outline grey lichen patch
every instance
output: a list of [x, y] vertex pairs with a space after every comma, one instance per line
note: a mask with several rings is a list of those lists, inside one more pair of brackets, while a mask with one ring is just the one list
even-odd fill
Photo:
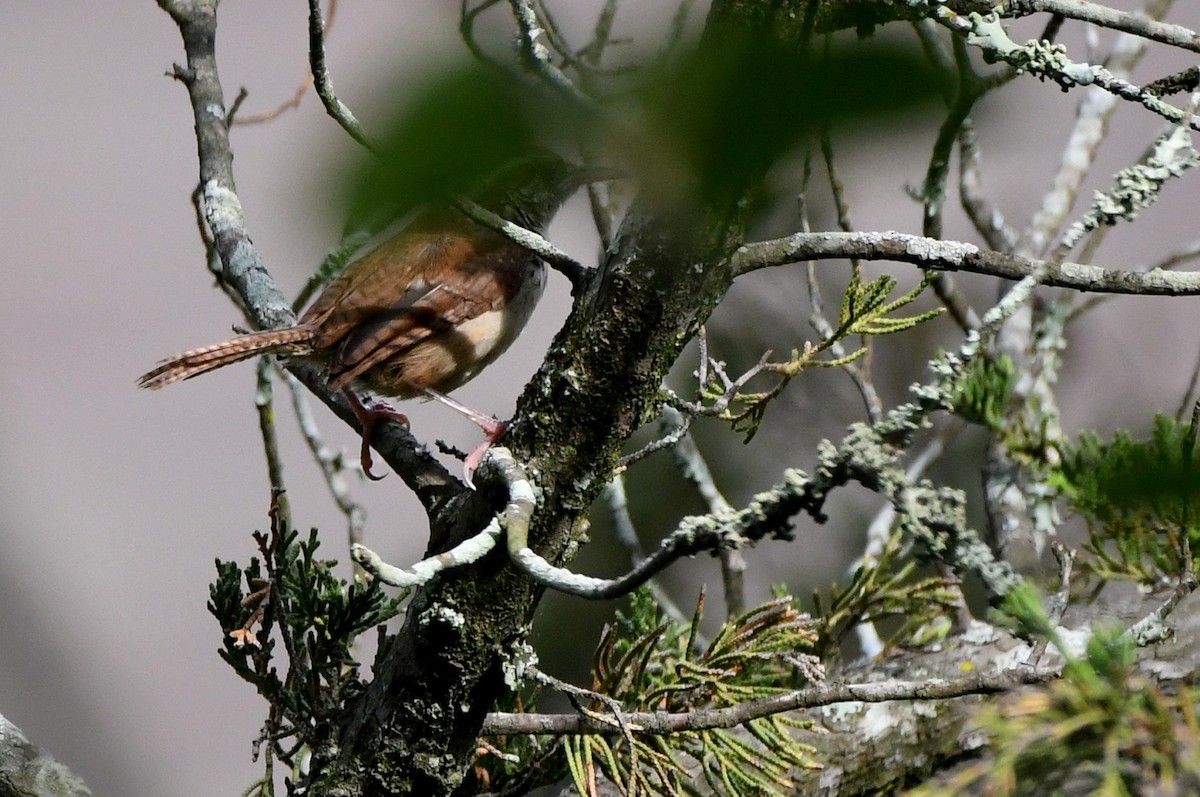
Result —
[[239, 199], [235, 192], [219, 184], [215, 178], [207, 182], [204, 187], [204, 205], [206, 220], [216, 236], [232, 229], [239, 230], [243, 228], [245, 223], [243, 209]]
[[1061, 86], [1064, 91], [1075, 85], [1090, 85], [1097, 79], [1098, 71], [1094, 66], [1074, 62], [1068, 59], [1065, 45], [1042, 40], [1031, 40], [1020, 46], [1009, 37], [995, 12], [985, 15], [972, 12], [969, 16], [972, 28], [967, 38], [969, 44], [978, 47], [990, 57], [1007, 62], [1019, 71], [1026, 71], [1044, 80], [1051, 79]]
[[1092, 207], [1086, 215], [1070, 228], [1064, 238], [1064, 246], [1073, 247], [1084, 235], [1101, 226], [1111, 226], [1121, 221], [1133, 221], [1140, 211], [1155, 204], [1165, 183], [1194, 167], [1200, 162], [1200, 156], [1192, 146], [1190, 131], [1181, 126], [1159, 140], [1150, 156], [1143, 162], [1117, 172], [1114, 176], [1114, 187], [1108, 192], [1095, 192]]
[[[894, 469], [900, 457], [899, 449], [885, 444], [877, 431], [864, 423], [854, 423], [850, 428], [842, 443], [839, 459], [859, 469], [882, 476], [888, 471]], [[837, 463], [833, 460], [822, 463], [823, 467], [834, 467]]]
[[457, 630], [462, 628], [465, 624], [466, 620], [462, 613], [444, 604], [439, 604], [432, 607], [421, 615], [419, 622], [424, 627], [429, 627], [436, 624]]
[[923, 542], [926, 552], [940, 559], [951, 560], [956, 540], [973, 533], [967, 529], [965, 519], [965, 498], [960, 491], [949, 488], [936, 488], [927, 481], [902, 490], [899, 503], [901, 527], [911, 536]]
[[513, 643], [509, 648], [508, 654], [501, 663], [504, 682], [510, 691], [516, 691], [529, 676], [530, 672], [538, 665], [539, 661], [536, 650], [523, 638]]
[[[915, 236], [905, 236], [901, 239], [905, 252], [923, 261], [930, 260], [935, 260], [949, 255], [960, 260], [980, 253], [980, 248], [969, 243], [953, 242]], [[890, 232], [881, 237], [894, 238], [902, 234]]]

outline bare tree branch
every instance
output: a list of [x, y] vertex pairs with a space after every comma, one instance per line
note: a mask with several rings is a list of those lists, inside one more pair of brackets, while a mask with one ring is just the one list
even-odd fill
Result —
[[329, 115], [356, 141], [372, 152], [379, 152], [378, 146], [368, 135], [349, 108], [337, 98], [326, 60], [324, 44], [325, 23], [321, 11], [319, 0], [309, 0], [309, 41], [310, 65], [315, 89]]
[[0, 715], [0, 791], [7, 797], [90, 797], [92, 793], [82, 779], [47, 753], [29, 741], [19, 728]]
[[1139, 13], [1123, 11], [1084, 0], [1010, 0], [1000, 5], [999, 9], [1002, 15], [1018, 17], [1040, 12], [1046, 12], [1120, 31], [1145, 39], [1200, 53], [1200, 36], [1186, 27], [1162, 22]]
[[760, 269], [811, 260], [851, 258], [905, 262], [925, 269], [968, 272], [1018, 280], [1045, 268], [1044, 284], [1084, 291], [1144, 295], [1200, 295], [1200, 272], [1172, 272], [1161, 270], [1142, 272], [1116, 270], [1069, 262], [1053, 266], [1048, 262], [982, 249], [972, 244], [940, 240], [896, 232], [863, 232], [859, 233], [819, 232], [794, 234], [785, 238], [742, 245], [731, 258], [731, 266], [739, 276]]
[[[1009, 691], [1020, 686], [1043, 683], [1058, 678], [1058, 670], [1021, 667], [1009, 672], [984, 674], [951, 680], [936, 679], [818, 686], [720, 709], [699, 710], [674, 714], [667, 712], [623, 712], [622, 717], [637, 733], [668, 734], [739, 726], [751, 720], [784, 712], [848, 702], [870, 703], [897, 700], [941, 700]], [[482, 732], [488, 735], [524, 734], [557, 735], [588, 733], [617, 734], [621, 730], [612, 724], [577, 714], [535, 714], [491, 713], [485, 721]]]

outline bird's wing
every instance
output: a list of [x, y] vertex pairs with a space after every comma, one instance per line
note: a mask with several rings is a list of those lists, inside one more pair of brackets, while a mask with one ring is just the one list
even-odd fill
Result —
[[504, 306], [518, 288], [525, 268], [512, 260], [529, 257], [519, 247], [491, 236], [433, 235], [411, 233], [386, 242], [348, 267], [344, 274], [328, 286], [302, 318], [318, 329], [318, 347], [335, 349], [330, 364], [330, 382], [338, 388], [431, 336], [448, 332], [462, 322]]

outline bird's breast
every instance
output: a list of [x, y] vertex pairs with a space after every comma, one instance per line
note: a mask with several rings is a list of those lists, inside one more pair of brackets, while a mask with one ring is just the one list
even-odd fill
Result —
[[526, 325], [543, 293], [546, 281], [545, 267], [539, 262], [530, 266], [532, 271], [504, 307], [486, 312], [461, 323], [453, 332], [439, 334], [429, 341], [430, 345], [442, 347], [449, 353], [454, 352], [457, 367], [442, 384], [433, 387], [445, 392], [466, 383], [506, 351]]

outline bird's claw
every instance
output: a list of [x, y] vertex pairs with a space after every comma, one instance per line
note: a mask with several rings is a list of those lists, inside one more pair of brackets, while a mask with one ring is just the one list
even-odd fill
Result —
[[507, 432], [510, 423], [493, 418], [488, 426], [480, 425], [485, 431], [485, 439], [468, 454], [464, 461], [464, 467], [463, 471], [466, 485], [471, 489], [476, 489], [473, 481], [474, 473], [478, 469], [487, 453]]
[[382, 480], [387, 474], [377, 476], [371, 472], [373, 461], [370, 451], [370, 446], [375, 428], [382, 420], [395, 420], [407, 428], [410, 424], [406, 416], [385, 403], [369, 397], [364, 398], [347, 389], [345, 393], [360, 423], [362, 430], [362, 445], [360, 453], [360, 463], [364, 474], [372, 481]]

